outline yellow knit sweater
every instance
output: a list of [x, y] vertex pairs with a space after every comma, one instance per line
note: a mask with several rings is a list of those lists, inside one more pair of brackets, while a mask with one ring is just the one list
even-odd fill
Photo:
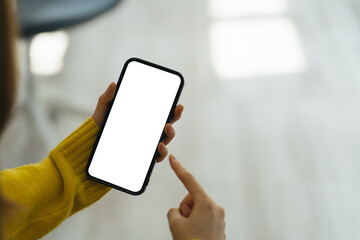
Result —
[[88, 179], [85, 173], [85, 167], [93, 146], [99, 128], [92, 118], [88, 118], [82, 125], [50, 152], [49, 156], [37, 164], [33, 164], [19, 167], [14, 169], [7, 169], [0, 172], [0, 188], [4, 195], [11, 200], [19, 205], [18, 209], [12, 212], [11, 216], [3, 220], [1, 228], [3, 234], [3, 238], [7, 240], [14, 239], [23, 240], [39, 239], [56, 227], [67, 218], [78, 211], [90, 205], [98, 200], [110, 190], [110, 188]]

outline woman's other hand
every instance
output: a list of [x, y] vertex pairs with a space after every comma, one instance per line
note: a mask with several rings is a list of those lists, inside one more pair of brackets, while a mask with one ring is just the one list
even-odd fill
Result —
[[168, 219], [171, 232], [174, 240], [193, 239], [220, 240], [227, 239], [224, 231], [225, 227], [225, 223], [224, 219], [225, 213], [223, 208], [212, 200], [206, 193], [194, 177], [194, 176], [187, 171], [176, 159], [173, 155], [170, 155], [170, 164], [177, 176], [189, 192], [180, 204], [179, 208], [173, 208], [168, 211]]

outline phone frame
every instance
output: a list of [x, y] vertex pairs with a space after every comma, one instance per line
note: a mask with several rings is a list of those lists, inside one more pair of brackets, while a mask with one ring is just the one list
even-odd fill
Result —
[[100, 127], [99, 126], [99, 131], [89, 158], [85, 171], [88, 178], [95, 181], [129, 194], [134, 195], [138, 195], [142, 194], [145, 190], [150, 180], [150, 177], [157, 159], [158, 154], [158, 144], [163, 141], [165, 136], [164, 129], [160, 138], [156, 148], [154, 154], [144, 181], [142, 186], [140, 190], [136, 192], [121, 187], [90, 175], [89, 168], [104, 128], [116, 97], [129, 63], [134, 61], [156, 68], [179, 76], [180, 80], [181, 81], [177, 92], [171, 108], [164, 126], [172, 120], [174, 112], [184, 85], [184, 79], [181, 73], [145, 60], [135, 57], [134, 57], [127, 60], [124, 65], [118, 80], [115, 94], [108, 108], [103, 121]]

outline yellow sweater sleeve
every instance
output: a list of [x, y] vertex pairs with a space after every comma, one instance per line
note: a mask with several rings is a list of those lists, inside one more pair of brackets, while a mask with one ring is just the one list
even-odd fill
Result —
[[7, 240], [14, 239], [20, 240], [24, 239], [28, 240], [40, 238], [49, 232], [71, 215], [97, 201], [110, 190], [110, 188], [88, 179], [85, 173], [85, 168], [95, 140], [99, 128], [92, 118], [88, 118], [82, 125], [50, 152], [49, 156], [37, 164], [33, 164], [19, 167], [14, 169], [7, 169], [0, 172], [0, 188], [5, 196], [20, 206], [8, 219], [3, 219], [2, 228], [3, 237]]

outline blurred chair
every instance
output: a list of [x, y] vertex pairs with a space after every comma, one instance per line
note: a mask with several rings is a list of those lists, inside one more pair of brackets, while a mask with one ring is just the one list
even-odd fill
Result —
[[89, 20], [114, 7], [120, 0], [17, 0], [17, 7], [22, 36], [27, 38], [39, 33], [53, 31], [63, 28], [70, 27]]
[[[121, 0], [16, 0], [21, 36], [26, 40], [27, 61], [26, 65], [25, 94], [24, 101], [17, 107], [24, 110], [28, 117], [34, 130], [44, 142], [45, 146], [49, 149], [54, 146], [53, 140], [52, 129], [50, 124], [48, 115], [35, 93], [35, 84], [33, 76], [30, 70], [30, 61], [29, 50], [32, 39], [37, 33], [48, 32], [74, 26], [92, 19], [105, 12], [111, 9], [118, 4]], [[80, 111], [82, 109], [73, 104], [71, 100], [63, 101], [60, 99], [51, 104], [64, 110], [74, 112]], [[72, 104], [63, 104], [66, 103]]]

